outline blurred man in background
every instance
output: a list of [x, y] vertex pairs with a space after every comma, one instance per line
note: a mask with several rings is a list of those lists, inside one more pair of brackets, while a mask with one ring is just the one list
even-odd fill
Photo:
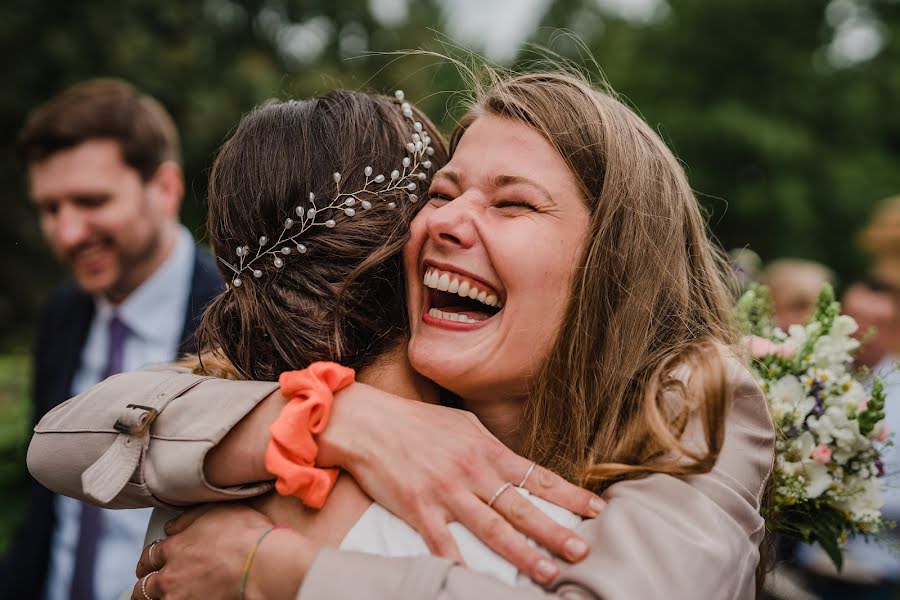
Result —
[[773, 306], [775, 324], [785, 331], [791, 324], [803, 324], [812, 315], [822, 287], [827, 283], [834, 285], [834, 276], [831, 270], [819, 263], [803, 259], [785, 258], [776, 260], [767, 265], [760, 274], [759, 279], [761, 283], [769, 288]]
[[[29, 194], [36, 209], [43, 234], [52, 252], [71, 273], [71, 279], [54, 290], [42, 311], [34, 351], [32, 399], [35, 423], [56, 405], [110, 375], [152, 363], [168, 361], [193, 348], [193, 332], [205, 305], [223, 286], [209, 255], [196, 249], [191, 234], [177, 220], [184, 189], [177, 132], [171, 117], [157, 101], [120, 80], [98, 79], [77, 84], [32, 112], [19, 135], [19, 152], [27, 171]], [[55, 495], [32, 481], [26, 517], [0, 567], [3, 592], [11, 598], [59, 600], [111, 600], [133, 585], [135, 562], [141, 551], [150, 510], [106, 511]], [[96, 423], [97, 428], [112, 428], [113, 423]]]
[[897, 294], [893, 287], [877, 279], [868, 279], [854, 283], [847, 287], [841, 299], [843, 312], [855, 319], [859, 327], [857, 334], [862, 343], [855, 355], [855, 363], [857, 367], [864, 367], [877, 372], [892, 370], [897, 358], [896, 352], [900, 349], [900, 321], [898, 311]]

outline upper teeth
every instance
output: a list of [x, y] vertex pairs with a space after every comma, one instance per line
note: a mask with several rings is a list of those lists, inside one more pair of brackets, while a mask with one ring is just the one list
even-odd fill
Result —
[[429, 267], [424, 275], [423, 284], [430, 288], [457, 294], [461, 297], [466, 297], [476, 300], [489, 306], [496, 306], [502, 309], [502, 304], [494, 293], [480, 288], [478, 283], [467, 279], [461, 275], [445, 272]]

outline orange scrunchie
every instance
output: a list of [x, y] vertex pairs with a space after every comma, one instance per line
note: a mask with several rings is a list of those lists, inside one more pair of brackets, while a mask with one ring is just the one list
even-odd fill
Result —
[[352, 369], [330, 362], [315, 362], [303, 370], [283, 372], [279, 379], [282, 395], [289, 400], [274, 423], [270, 427], [271, 439], [265, 452], [265, 465], [268, 471], [276, 476], [276, 489], [280, 495], [298, 497], [306, 506], [319, 509], [323, 506], [338, 476], [338, 469], [314, 467], [318, 447], [313, 435], [322, 432], [329, 422], [333, 400], [333, 393], [353, 383], [355, 374]]

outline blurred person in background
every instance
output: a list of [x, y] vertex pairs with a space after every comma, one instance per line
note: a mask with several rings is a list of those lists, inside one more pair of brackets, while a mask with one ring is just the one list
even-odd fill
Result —
[[[193, 333], [206, 304], [223, 286], [209, 254], [196, 248], [190, 232], [179, 224], [178, 214], [184, 191], [178, 135], [174, 122], [160, 103], [122, 80], [96, 79], [77, 84], [31, 112], [19, 136], [18, 151], [27, 172], [28, 190], [49, 248], [72, 276], [52, 292], [42, 312], [34, 348], [32, 394], [34, 422], [67, 398], [116, 373], [172, 359], [194, 348]], [[52, 493], [32, 480], [25, 518], [0, 566], [0, 579], [9, 598], [60, 600], [110, 600], [131, 585], [150, 510], [107, 511]]]
[[857, 334], [862, 343], [855, 356], [857, 367], [867, 368], [882, 376], [893, 370], [898, 358], [897, 353], [900, 348], [900, 323], [897, 291], [892, 286], [876, 278], [871, 278], [856, 282], [847, 287], [842, 297], [843, 312], [855, 319], [859, 327]]
[[764, 268], [759, 277], [760, 282], [769, 288], [771, 296], [776, 324], [785, 331], [791, 324], [803, 324], [812, 314], [822, 287], [827, 283], [834, 285], [835, 278], [831, 270], [819, 263], [802, 259], [784, 258], [773, 261]]

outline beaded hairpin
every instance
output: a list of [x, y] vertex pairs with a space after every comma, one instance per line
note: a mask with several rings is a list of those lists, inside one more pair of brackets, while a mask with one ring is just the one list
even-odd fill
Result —
[[[372, 166], [365, 166], [365, 185], [355, 192], [341, 192], [340, 187], [342, 177], [340, 172], [334, 172], [333, 177], [336, 188], [336, 195], [325, 207], [317, 208], [315, 194], [309, 193], [310, 207], [297, 206], [294, 211], [298, 219], [286, 217], [280, 234], [274, 243], [269, 244], [269, 237], [264, 235], [259, 238], [257, 252], [251, 257], [250, 245], [243, 245], [236, 248], [235, 253], [238, 258], [237, 266], [221, 257], [217, 258], [235, 274], [231, 282], [234, 287], [239, 287], [243, 284], [242, 273], [248, 269], [256, 279], [262, 277], [262, 270], [251, 268], [258, 260], [267, 255], [272, 255], [275, 268], [284, 267], [284, 257], [296, 253], [300, 255], [307, 253], [307, 247], [298, 240], [309, 228], [321, 226], [332, 229], [336, 223], [332, 216], [339, 210], [349, 217], [357, 216], [359, 210], [365, 211], [372, 208], [372, 202], [383, 194], [405, 188], [409, 202], [415, 202], [419, 199], [415, 193], [418, 187], [418, 181], [427, 179], [426, 171], [432, 167], [429, 157], [435, 153], [430, 144], [431, 139], [421, 122], [415, 121], [411, 105], [405, 101], [403, 91], [399, 90], [394, 93], [403, 114], [411, 122], [413, 129], [411, 140], [405, 144], [408, 156], [404, 157], [400, 168], [394, 170], [387, 176], [380, 174], [373, 176]], [[389, 208], [396, 208], [396, 203], [392, 201], [386, 203]], [[383, 188], [375, 187], [386, 183]]]

